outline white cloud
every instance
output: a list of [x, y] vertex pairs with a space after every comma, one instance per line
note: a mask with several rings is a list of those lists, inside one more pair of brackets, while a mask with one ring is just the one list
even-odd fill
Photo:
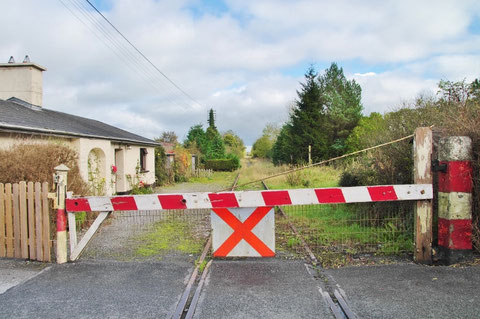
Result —
[[[295, 97], [301, 79], [281, 74], [281, 70], [313, 62], [328, 64], [333, 61], [350, 66], [344, 70], [359, 82], [363, 89], [363, 103], [367, 112], [388, 110], [424, 91], [433, 91], [439, 79], [471, 80], [480, 74], [479, 58], [480, 36], [468, 33], [468, 27], [480, 13], [480, 8], [475, 1], [329, 1], [227, 0], [230, 12], [193, 16], [186, 7], [195, 5], [195, 1], [116, 0], [111, 2], [112, 10], [103, 13], [160, 69], [202, 105], [197, 105], [181, 94], [156, 72], [119, 42], [107, 45], [115, 49], [116, 55], [105, 44], [104, 34], [92, 26], [92, 22], [84, 17], [82, 21], [95, 30], [94, 34], [80, 22], [58, 1], [18, 0], [2, 6], [0, 58], [6, 62], [12, 54], [18, 60], [28, 53], [33, 61], [49, 68], [44, 77], [44, 101], [46, 107], [101, 120], [147, 137], [159, 136], [163, 130], [174, 130], [183, 138], [191, 125], [206, 122], [208, 109], [212, 107], [217, 111], [218, 125], [221, 130], [233, 129], [250, 145], [259, 136], [266, 123], [285, 121], [287, 114], [287, 106]], [[61, 0], [79, 16], [83, 16], [70, 5], [72, 0]]]

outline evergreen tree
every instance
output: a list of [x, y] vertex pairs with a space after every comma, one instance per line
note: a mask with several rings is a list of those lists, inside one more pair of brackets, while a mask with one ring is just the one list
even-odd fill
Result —
[[292, 148], [291, 125], [289, 124], [285, 124], [280, 131], [272, 150], [272, 160], [275, 165], [278, 165], [292, 163], [294, 158], [294, 149]]
[[210, 109], [209, 112], [209, 116], [208, 120], [209, 128], [211, 128], [215, 130], [216, 131], [217, 129], [215, 125], [215, 114], [213, 109]]
[[343, 73], [343, 69], [338, 67], [336, 63], [332, 63], [330, 67], [326, 70], [324, 75], [318, 77], [318, 81], [321, 98], [321, 102], [325, 110], [326, 120], [322, 126], [322, 130], [327, 133], [326, 145], [328, 146], [327, 154], [323, 158], [341, 155], [346, 152], [346, 140], [352, 131], [357, 125], [363, 114], [361, 114], [363, 107], [361, 103], [361, 86], [354, 80], [347, 80]]
[[[291, 124], [288, 131], [290, 137], [288, 140], [291, 144], [291, 148], [295, 155], [293, 161], [297, 163], [308, 161], [308, 150], [309, 144], [312, 148], [312, 159], [315, 161], [324, 158], [327, 148], [327, 133], [323, 128], [326, 123], [324, 98], [321, 93], [320, 87], [316, 79], [317, 75], [313, 67], [310, 67], [305, 75], [305, 83], [301, 83], [302, 89], [297, 91], [298, 99], [291, 115]], [[281, 143], [287, 142], [285, 135]], [[284, 154], [291, 158], [290, 154]], [[288, 160], [288, 158], [283, 158], [283, 160]]]

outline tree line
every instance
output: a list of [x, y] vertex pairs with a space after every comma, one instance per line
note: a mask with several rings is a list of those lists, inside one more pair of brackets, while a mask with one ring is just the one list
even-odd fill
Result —
[[166, 145], [173, 147], [175, 155], [173, 166], [169, 167], [166, 162], [166, 156], [164, 147], [158, 147], [156, 150], [156, 172], [158, 184], [164, 184], [170, 181], [187, 181], [191, 174], [190, 167], [192, 154], [196, 155], [197, 163], [197, 167], [211, 168], [218, 170], [237, 170], [240, 166], [240, 159], [244, 157], [245, 151], [245, 146], [243, 140], [230, 129], [222, 134], [217, 129], [214, 110], [210, 109], [208, 115], [208, 126], [205, 130], [201, 124], [191, 126], [183, 143], [178, 142], [178, 138], [174, 131], [163, 132], [161, 136], [155, 140]]

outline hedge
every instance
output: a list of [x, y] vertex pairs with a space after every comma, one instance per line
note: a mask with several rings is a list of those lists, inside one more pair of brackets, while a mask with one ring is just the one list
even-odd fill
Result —
[[206, 160], [205, 163], [205, 168], [207, 169], [211, 169], [215, 171], [234, 171], [240, 167], [240, 162], [238, 158], [239, 157], [233, 156], [231, 158], [225, 159], [216, 159]]

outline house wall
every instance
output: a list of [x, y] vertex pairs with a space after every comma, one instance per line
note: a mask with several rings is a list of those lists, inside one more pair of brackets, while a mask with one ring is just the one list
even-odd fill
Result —
[[[22, 142], [47, 144], [48, 143], [61, 143], [72, 148], [78, 152], [79, 160], [78, 159], [80, 173], [83, 179], [91, 184], [99, 195], [102, 193], [108, 195], [121, 192], [128, 192], [131, 188], [131, 181], [136, 184], [140, 181], [148, 185], [155, 183], [155, 169], [154, 148], [145, 146], [128, 145], [112, 142], [108, 140], [81, 138], [55, 138], [38, 136], [28, 136], [21, 134], [0, 133], [0, 148], [5, 149]], [[140, 148], [147, 148], [146, 163], [146, 171], [137, 173], [137, 168], [140, 158]], [[117, 166], [117, 172], [112, 174], [112, 165]]]

